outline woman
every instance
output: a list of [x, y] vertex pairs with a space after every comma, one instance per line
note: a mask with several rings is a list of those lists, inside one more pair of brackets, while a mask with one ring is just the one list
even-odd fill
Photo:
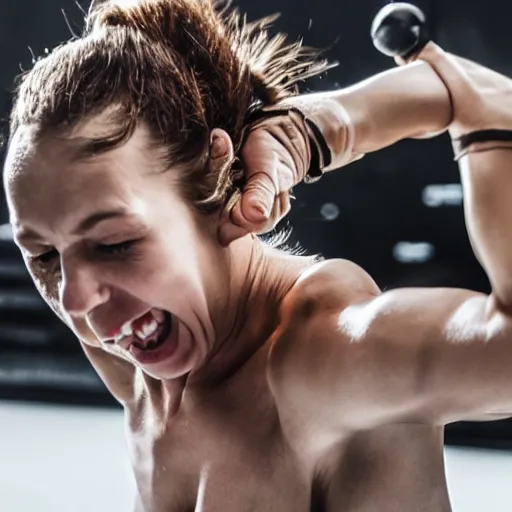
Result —
[[195, 0], [143, 0], [125, 5], [106, 1], [90, 11], [85, 35], [53, 51], [22, 79], [13, 111], [5, 181], [14, 235], [41, 295], [77, 336], [93, 365], [126, 411], [130, 452], [137, 481], [140, 511], [301, 511], [412, 510], [449, 510], [443, 467], [442, 428], [448, 421], [507, 414], [511, 408], [510, 238], [506, 222], [511, 212], [506, 190], [512, 175], [495, 170], [511, 164], [506, 141], [466, 143], [464, 157], [468, 227], [494, 288], [491, 297], [462, 290], [399, 290], [381, 294], [369, 276], [353, 263], [342, 261], [319, 262], [268, 248], [253, 235], [270, 229], [288, 210], [290, 188], [401, 139], [447, 130], [455, 137], [484, 128], [510, 128], [510, 81], [484, 68], [447, 55], [431, 43], [420, 56], [423, 61], [375, 77], [353, 88], [318, 95], [294, 96], [294, 82], [326, 68], [297, 45], [287, 46], [281, 36], [269, 40], [264, 23], [246, 26], [235, 14], [219, 13], [211, 2]]

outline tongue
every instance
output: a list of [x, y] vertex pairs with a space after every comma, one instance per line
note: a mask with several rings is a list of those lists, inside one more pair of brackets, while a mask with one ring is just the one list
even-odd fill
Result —
[[147, 338], [142, 339], [134, 335], [134, 342], [133, 340], [134, 345], [141, 349], [149, 349], [154, 348], [158, 345], [159, 337], [161, 331], [160, 327], [154, 334]]
[[158, 342], [157, 338], [154, 337], [152, 338], [142, 340], [138, 339], [134, 341], [134, 345], [138, 348], [142, 350], [153, 349], [151, 348], [156, 348]]

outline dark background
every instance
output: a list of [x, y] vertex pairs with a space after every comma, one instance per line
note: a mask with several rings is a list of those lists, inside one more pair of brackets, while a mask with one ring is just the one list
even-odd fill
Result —
[[[449, 140], [444, 136], [430, 141], [406, 141], [377, 154], [373, 154], [311, 186], [298, 187], [290, 221], [293, 228], [292, 242], [300, 242], [305, 249], [332, 257], [348, 258], [363, 266], [384, 289], [402, 286], [453, 286], [488, 291], [488, 281], [470, 249], [464, 224], [460, 183]], [[48, 400], [95, 404], [113, 404], [88, 365], [71, 335], [57, 322], [37, 297], [9, 238], [8, 229], [0, 229], [0, 397], [29, 400]], [[386, 2], [375, 0], [335, 2], [331, 0], [263, 0], [253, 2], [245, 1], [236, 2], [252, 19], [276, 12], [284, 13], [275, 26], [294, 37], [303, 36], [307, 45], [328, 49], [327, 56], [340, 62], [339, 67], [303, 85], [303, 91], [327, 90], [351, 84], [392, 66], [393, 62], [374, 50], [369, 34], [372, 18]], [[509, 28], [512, 6], [509, 0], [419, 0], [414, 3], [426, 12], [435, 40], [448, 50], [478, 61], [512, 77], [511, 34]], [[8, 115], [14, 78], [21, 70], [31, 68], [32, 54], [38, 56], [70, 37], [70, 31], [61, 11], [64, 10], [73, 30], [80, 33], [83, 16], [77, 4], [71, 0], [17, 0], [0, 3], [0, 99], [1, 117], [5, 120]], [[512, 442], [512, 429], [507, 421], [491, 424], [462, 424], [448, 430], [450, 442], [494, 445]], [[3, 196], [0, 200], [0, 224], [8, 223]]]

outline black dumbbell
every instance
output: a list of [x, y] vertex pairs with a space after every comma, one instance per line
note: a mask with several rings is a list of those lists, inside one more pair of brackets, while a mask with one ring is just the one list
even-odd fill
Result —
[[391, 57], [400, 57], [406, 60], [415, 54], [420, 52], [430, 39], [428, 32], [426, 16], [420, 9], [412, 4], [398, 2], [387, 5], [381, 9], [374, 19], [371, 29], [371, 36], [375, 47], [382, 53]]

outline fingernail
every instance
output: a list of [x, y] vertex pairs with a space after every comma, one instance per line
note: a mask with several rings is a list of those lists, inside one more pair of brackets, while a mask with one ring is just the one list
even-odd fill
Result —
[[268, 219], [270, 215], [270, 210], [262, 203], [255, 203], [253, 206], [254, 210], [258, 212], [264, 219]]

